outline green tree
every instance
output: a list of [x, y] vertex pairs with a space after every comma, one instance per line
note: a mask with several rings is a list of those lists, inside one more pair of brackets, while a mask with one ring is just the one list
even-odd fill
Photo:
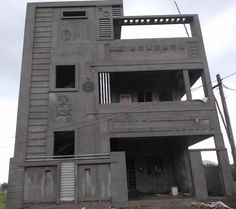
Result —
[[6, 184], [5, 182], [0, 185], [0, 190], [4, 192], [5, 191], [7, 191], [7, 182]]

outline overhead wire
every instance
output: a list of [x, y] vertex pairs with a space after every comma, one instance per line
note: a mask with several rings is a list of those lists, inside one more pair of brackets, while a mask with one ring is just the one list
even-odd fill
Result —
[[[94, 125], [98, 123], [104, 122], [108, 120], [114, 119], [114, 118], [119, 116], [123, 114], [131, 113], [133, 113], [129, 111], [137, 111], [141, 109], [144, 109], [150, 106], [150, 107], [159, 104], [160, 106], [160, 103], [158, 102], [153, 102], [151, 103], [142, 105], [141, 107], [140, 105], [138, 106], [129, 108], [128, 111], [126, 111], [115, 113], [96, 113], [97, 115], [101, 114], [107, 114], [108, 116], [99, 117], [94, 119], [82, 121], [67, 125], [58, 127], [51, 129], [47, 129], [46, 131], [48, 132], [53, 131], [60, 130], [64, 128], [77, 126], [79, 124], [88, 123], [86, 124], [87, 125], [75, 127], [78, 129], [85, 128]], [[14, 137], [6, 137], [8, 138], [12, 138], [14, 139], [25, 136], [30, 133], [27, 133], [29, 132], [23, 134], [17, 135]], [[197, 87], [191, 89], [191, 91], [196, 91], [203, 87], [203, 85], [201, 85]], [[232, 76], [236, 75], [236, 72], [222, 78], [222, 80], [226, 79]], [[23, 143], [29, 141], [27, 140], [22, 140], [19, 142], [15, 142], [15, 145], [19, 143]], [[186, 90], [182, 92], [181, 91], [180, 95], [183, 94], [183, 95], [187, 93], [188, 90]], [[215, 82], [215, 80], [206, 84], [206, 86], [210, 85]], [[44, 138], [53, 136], [51, 135], [53, 134], [46, 134]], [[0, 147], [0, 148], [7, 147], [8, 145]], [[89, 123], [92, 122], [94, 123]], [[11, 146], [10, 144], [9, 146]]]
[[236, 89], [235, 89], [228, 87], [224, 84], [223, 85], [224, 88], [229, 90], [234, 91], [236, 92]]

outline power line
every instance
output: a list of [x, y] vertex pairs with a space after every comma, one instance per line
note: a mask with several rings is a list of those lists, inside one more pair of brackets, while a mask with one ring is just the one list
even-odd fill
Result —
[[223, 87], [229, 90], [234, 91], [236, 92], [236, 89], [230, 88], [223, 84]]
[[[129, 111], [124, 111], [126, 112], [118, 113], [111, 113], [114, 116], [106, 116], [96, 119], [88, 121], [88, 122], [95, 121], [92, 123], [90, 123], [83, 126], [81, 126], [75, 127], [79, 129], [85, 128], [90, 126], [95, 125], [98, 123], [101, 123], [119, 116], [123, 114], [132, 113]], [[131, 110], [135, 111], [140, 110], [149, 107], [150, 107], [157, 104], [158, 103], [149, 103], [151, 104], [146, 104], [141, 106], [135, 107], [133, 109], [133, 107], [128, 110]], [[74, 123], [76, 124], [72, 124], [64, 126], [63, 126], [49, 130], [46, 131], [54, 131], [59, 130], [63, 128], [70, 127], [72, 127], [79, 124], [80, 123]], [[27, 140], [22, 140], [19, 142], [15, 142], [15, 146], [17, 144], [19, 144], [29, 141]], [[29, 133], [25, 134], [24, 134], [16, 136], [15, 138], [22, 137], [28, 134]], [[53, 132], [52, 134], [46, 134], [45, 137], [49, 137], [53, 136]], [[111, 114], [110, 113], [106, 113], [109, 114]], [[10, 144], [9, 146], [11, 146]], [[5, 145], [4, 147], [6, 147]], [[1, 146], [0, 148], [2, 148]]]
[[[119, 116], [123, 114], [132, 113], [129, 111], [136, 111], [142, 109], [158, 104], [160, 105], [160, 104], [156, 102], [157, 103], [153, 103], [142, 105], [143, 106], [133, 107], [131, 108], [127, 111], [116, 113], [100, 113], [103, 114], [108, 114], [108, 116], [101, 117], [89, 120], [82, 121], [75, 123], [63, 126], [62, 126], [52, 129], [47, 130], [47, 132], [50, 131], [54, 131], [59, 130], [63, 128], [72, 127], [76, 126], [80, 124], [85, 124], [87, 125], [75, 127], [79, 129], [88, 127], [96, 124], [102, 122], [104, 122], [110, 119], [114, 119], [114, 118]], [[8, 139], [10, 138], [14, 139], [17, 138], [22, 137], [28, 134], [28, 132], [23, 134], [17, 135], [14, 137], [8, 137]], [[197, 87], [191, 89], [191, 91], [196, 91], [203, 87], [203, 85], [201, 85]], [[226, 79], [234, 75], [236, 75], [236, 72], [222, 78], [223, 79], [221, 80]], [[217, 81], [215, 80], [206, 84], [206, 86], [210, 85], [215, 82]], [[24, 141], [16, 142], [15, 143], [15, 144], [27, 142], [27, 140], [22, 140]], [[186, 94], [187, 91], [186, 90], [182, 92], [180, 92], [180, 96], [182, 94]], [[50, 134], [46, 134], [45, 137], [49, 137], [53, 135]], [[11, 146], [10, 144], [9, 146]], [[4, 147], [6, 147], [5, 145]], [[2, 148], [1, 146], [0, 148]], [[91, 122], [93, 123], [90, 123]]]
[[235, 75], [236, 75], [236, 72], [233, 73], [227, 76], [222, 78], [221, 80], [223, 80]]

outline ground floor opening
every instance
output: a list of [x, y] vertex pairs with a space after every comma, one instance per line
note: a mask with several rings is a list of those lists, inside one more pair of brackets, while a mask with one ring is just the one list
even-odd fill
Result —
[[124, 151], [126, 155], [127, 188], [128, 186], [129, 199], [138, 198], [141, 196], [159, 195], [170, 194], [173, 187], [176, 187], [181, 194], [191, 195], [192, 189], [190, 166], [188, 154], [188, 145], [185, 137], [160, 137], [154, 138], [115, 138], [111, 139], [111, 152]]

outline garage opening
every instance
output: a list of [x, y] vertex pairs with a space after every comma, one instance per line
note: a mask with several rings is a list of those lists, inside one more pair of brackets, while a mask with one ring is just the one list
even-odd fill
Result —
[[111, 138], [111, 152], [121, 151], [125, 152], [126, 156], [127, 188], [128, 186], [129, 199], [144, 199], [152, 197], [156, 198], [159, 195], [165, 195], [169, 196], [171, 192], [171, 188], [175, 186], [178, 187], [179, 192], [190, 195], [190, 183], [188, 168], [189, 164], [187, 155], [188, 149], [187, 151], [186, 139], [183, 137], [148, 137], [144, 138]]

